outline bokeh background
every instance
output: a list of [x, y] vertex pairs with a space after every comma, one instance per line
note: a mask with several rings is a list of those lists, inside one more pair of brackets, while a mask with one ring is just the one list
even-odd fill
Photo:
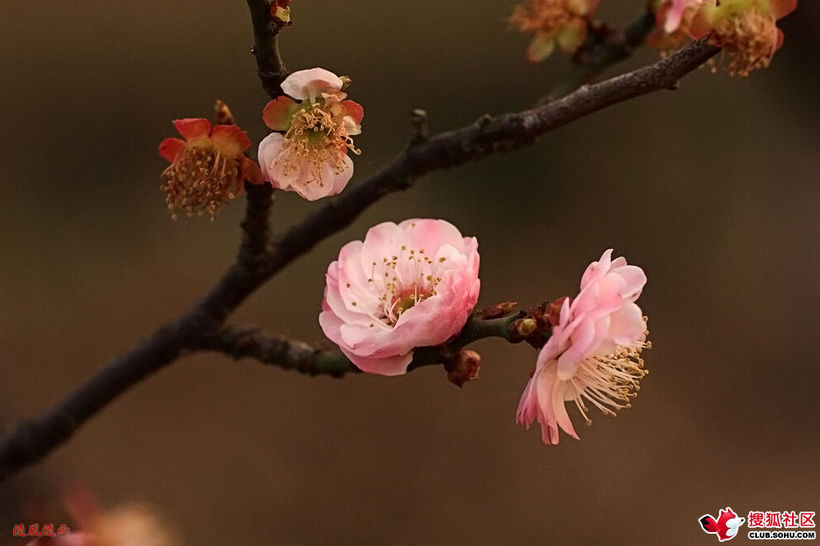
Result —
[[[702, 70], [685, 78], [680, 91], [659, 93], [608, 109], [553, 132], [529, 148], [423, 178], [412, 190], [389, 196], [266, 285], [238, 311], [235, 320], [310, 341], [322, 338], [317, 322], [326, 267], [346, 241], [360, 237], [375, 223], [421, 216], [445, 218], [481, 241], [483, 305], [511, 299], [527, 304], [574, 293], [584, 267], [609, 246], [646, 269], [650, 280], [642, 298], [654, 347], [646, 356], [651, 371], [633, 408], [613, 418], [596, 415], [579, 442], [565, 436], [558, 447], [541, 446], [538, 432], [515, 426], [514, 412], [536, 354], [528, 347], [487, 340], [474, 346], [485, 358], [480, 380], [460, 390], [448, 383], [442, 370], [427, 368], [402, 377], [313, 378], [210, 354], [187, 357], [120, 397], [48, 459], [0, 485], [0, 543], [15, 544], [11, 526], [37, 512], [63, 523], [60, 492], [77, 482], [93, 489], [106, 508], [137, 499], [156, 505], [189, 544], [710, 544], [696, 518], [729, 505], [743, 515], [750, 510], [818, 510], [818, 378], [820, 160], [818, 156], [818, 3], [805, 0], [782, 24], [787, 39], [770, 69], [740, 80]], [[0, 218], [0, 427], [35, 414], [191, 303], [219, 277], [235, 255], [242, 202], [228, 206], [214, 223], [201, 219], [169, 220], [158, 184], [164, 162], [155, 152], [176, 117], [209, 117], [214, 98], [224, 99], [256, 142], [266, 133], [259, 114], [266, 100], [256, 77], [246, 3], [223, 0], [124, 3], [96, 0], [44, 3], [0, 2], [0, 186], [6, 211]], [[567, 68], [565, 57], [532, 66], [523, 57], [528, 39], [509, 31], [504, 22], [513, 2], [296, 1], [293, 6], [294, 26], [283, 33], [282, 50], [290, 69], [322, 66], [353, 77], [351, 96], [366, 108], [354, 181], [381, 168], [405, 145], [410, 110], [427, 108], [434, 132], [470, 123], [482, 114], [520, 110], [561, 79]], [[274, 208], [273, 225], [281, 231], [317, 205], [281, 193]], [[626, 24], [642, 3], [607, 1], [601, 11], [611, 23]], [[617, 70], [652, 61], [658, 54], [646, 50]]]

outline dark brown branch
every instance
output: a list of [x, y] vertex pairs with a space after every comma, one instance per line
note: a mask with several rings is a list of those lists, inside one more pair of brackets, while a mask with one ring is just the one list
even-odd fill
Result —
[[[227, 325], [216, 332], [202, 337], [195, 349], [220, 352], [236, 359], [251, 358], [263, 363], [313, 376], [322, 375], [341, 377], [347, 373], [359, 371], [338, 348], [324, 348], [279, 335], [267, 334], [256, 328]], [[500, 337], [516, 343], [524, 339], [517, 336], [514, 325], [520, 322], [524, 313], [513, 313], [500, 317], [484, 318], [479, 314], [472, 315], [458, 336], [441, 346], [417, 348], [413, 360], [408, 369], [412, 370], [420, 367], [437, 364], [445, 364], [456, 356], [465, 347], [472, 342], [489, 337]], [[548, 338], [548, 332], [537, 332]]]
[[257, 63], [259, 77], [263, 87], [272, 99], [282, 94], [280, 84], [287, 77], [288, 72], [279, 52], [278, 41], [278, 35], [283, 26], [282, 22], [274, 19], [271, 14], [271, 0], [247, 0], [252, 22], [254, 38], [254, 46], [252, 51]]
[[203, 337], [199, 343], [198, 349], [220, 352], [235, 359], [252, 358], [263, 363], [309, 375], [329, 375], [335, 377], [341, 377], [347, 373], [360, 371], [337, 349], [321, 349], [304, 342], [290, 339], [285, 336], [266, 334], [255, 328], [246, 328], [227, 326], [218, 332]]
[[243, 235], [238, 258], [238, 263], [242, 264], [251, 270], [255, 269], [264, 261], [271, 250], [269, 243], [269, 215], [275, 195], [273, 188], [268, 184], [254, 184], [246, 183], [245, 188], [247, 196], [247, 200], [245, 217], [241, 224]]
[[643, 44], [649, 34], [655, 26], [655, 14], [649, 9], [645, 9], [623, 32], [604, 25], [590, 27], [589, 32], [589, 37], [586, 42], [573, 56], [571, 69], [568, 75], [547, 95], [538, 101], [537, 105], [543, 105], [550, 101], [564, 96], [582, 85], [591, 81], [611, 66], [631, 56], [634, 50]]
[[720, 50], [708, 44], [705, 38], [688, 45], [673, 55], [642, 68], [593, 85], [583, 87], [561, 99], [535, 109], [493, 117], [485, 116], [472, 125], [453, 131], [443, 133], [408, 148], [383, 170], [349, 189], [326, 205], [312, 213], [278, 239], [268, 264], [270, 276], [274, 274], [297, 257], [307, 252], [320, 241], [350, 224], [363, 210], [386, 194], [410, 187], [415, 179], [432, 171], [451, 168], [500, 152], [509, 151], [530, 144], [549, 131], [614, 104], [659, 90], [676, 89], [681, 78], [701, 65]]
[[[271, 251], [254, 268], [238, 262], [231, 267], [214, 287], [195, 305], [174, 322], [160, 329], [125, 355], [115, 359], [40, 417], [20, 424], [0, 439], [0, 480], [18, 470], [39, 460], [66, 441], [78, 427], [115, 398], [143, 379], [170, 363], [185, 351], [197, 348], [203, 339], [215, 332], [235, 308], [269, 278], [328, 236], [344, 228], [371, 204], [386, 194], [408, 188], [414, 180], [431, 171], [450, 168], [500, 152], [507, 151], [530, 144], [548, 131], [616, 103], [658, 90], [675, 89], [679, 79], [716, 54], [718, 49], [701, 40], [687, 46], [675, 54], [646, 67], [579, 90], [540, 108], [494, 117], [487, 116], [472, 125], [436, 136], [408, 148], [385, 169], [348, 190], [306, 218], [277, 239]], [[264, 4], [261, 0], [248, 0], [251, 7]], [[258, 249], [258, 239], [248, 245]]]

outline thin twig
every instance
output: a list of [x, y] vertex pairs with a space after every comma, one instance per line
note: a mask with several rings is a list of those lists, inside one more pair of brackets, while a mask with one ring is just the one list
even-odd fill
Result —
[[278, 35], [283, 26], [271, 16], [271, 4], [269, 0], [247, 0], [252, 22], [254, 38], [254, 46], [252, 50], [257, 62], [258, 74], [264, 89], [273, 99], [282, 94], [280, 84], [287, 77], [288, 72], [279, 52]]
[[[339, 349], [330, 349], [316, 346], [280, 335], [267, 334], [256, 328], [227, 325], [221, 329], [200, 339], [197, 349], [219, 352], [236, 359], [251, 358], [263, 363], [313, 376], [322, 375], [341, 377], [347, 373], [359, 371]], [[476, 315], [471, 316], [460, 335], [440, 346], [416, 348], [414, 358], [408, 369], [412, 370], [429, 365], [444, 364], [470, 343], [489, 337], [499, 337], [518, 342], [510, 328], [511, 324], [520, 318], [519, 312], [501, 317], [486, 319]]]

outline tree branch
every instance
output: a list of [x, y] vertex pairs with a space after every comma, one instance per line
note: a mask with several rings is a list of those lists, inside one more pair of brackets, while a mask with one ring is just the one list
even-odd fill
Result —
[[264, 89], [273, 99], [282, 94], [280, 84], [287, 77], [288, 72], [279, 52], [278, 41], [278, 35], [284, 24], [280, 21], [273, 18], [271, 14], [271, 2], [267, 0], [247, 0], [252, 22], [254, 38], [254, 45], [252, 52], [257, 62], [258, 74]]
[[363, 210], [382, 197], [392, 192], [409, 188], [414, 180], [429, 172], [455, 167], [471, 161], [475, 161], [494, 153], [509, 151], [530, 144], [549, 131], [611, 105], [655, 91], [677, 88], [679, 79], [700, 66], [719, 51], [703, 38], [686, 46], [671, 56], [629, 73], [617, 76], [600, 83], [583, 87], [563, 98], [534, 109], [494, 117], [484, 116], [472, 125], [438, 135], [408, 148], [385, 169], [347, 190], [324, 206], [312, 213], [276, 240], [268, 265], [268, 273], [272, 275], [330, 235], [349, 225]]
[[568, 75], [554, 88], [537, 102], [535, 106], [540, 106], [552, 100], [562, 97], [595, 78], [607, 68], [631, 56], [632, 52], [643, 44], [649, 34], [655, 26], [655, 15], [650, 9], [646, 9], [622, 32], [606, 26], [590, 29], [590, 38], [572, 57], [572, 67]]
[[[280, 335], [267, 334], [256, 328], [227, 325], [218, 331], [202, 337], [199, 341], [196, 349], [219, 352], [236, 359], [252, 358], [262, 363], [313, 376], [324, 375], [339, 377], [352, 372], [359, 373], [358, 369], [340, 350], [323, 348]], [[442, 346], [416, 348], [414, 358], [408, 369], [412, 370], [428, 365], [445, 364], [468, 344], [487, 337], [499, 337], [515, 342], [521, 341], [511, 329], [511, 325], [522, 316], [518, 312], [503, 317], [484, 319], [477, 315], [471, 316], [458, 336]]]
[[275, 196], [274, 190], [271, 185], [265, 183], [261, 184], [255, 184], [245, 183], [245, 189], [247, 196], [246, 213], [241, 225], [243, 233], [238, 259], [238, 263], [242, 264], [247, 268], [253, 270], [263, 263], [272, 250], [269, 244], [269, 216]]
[[[0, 480], [42, 458], [70, 438], [78, 427], [115, 398], [143, 379], [170, 363], [183, 353], [198, 348], [204, 339], [215, 332], [237, 306], [268, 279], [325, 238], [345, 227], [371, 204], [386, 194], [408, 188], [414, 180], [431, 171], [450, 168], [497, 153], [525, 146], [551, 130], [613, 104], [658, 90], [675, 89], [679, 79], [699, 66], [720, 51], [702, 39], [651, 65], [591, 86], [585, 86], [563, 98], [536, 109], [494, 117], [486, 116], [473, 125], [441, 134], [409, 147], [385, 169], [346, 191], [277, 238], [272, 248], [252, 269], [239, 262], [235, 263], [203, 298], [175, 321], [157, 331], [126, 354], [111, 361], [90, 379], [38, 418], [22, 423], [0, 438]], [[254, 16], [254, 29], [257, 37], [273, 32], [268, 26], [259, 26], [259, 19]], [[267, 64], [260, 64], [260, 78], [270, 83], [273, 72], [263, 71]], [[248, 0], [253, 17], [254, 6], [267, 4], [261, 0]], [[258, 249], [259, 239], [248, 245]], [[256, 51], [258, 62], [261, 49]]]

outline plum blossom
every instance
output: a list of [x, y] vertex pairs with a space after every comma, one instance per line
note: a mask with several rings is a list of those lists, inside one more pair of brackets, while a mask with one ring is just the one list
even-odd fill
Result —
[[320, 68], [296, 71], [281, 83], [282, 91], [291, 97], [281, 96], [267, 104], [263, 111], [263, 120], [273, 132], [259, 144], [258, 155], [263, 177], [276, 188], [296, 192], [304, 198], [311, 201], [340, 193], [353, 175], [353, 163], [348, 155], [348, 151], [358, 155], [361, 151], [354, 146], [352, 137], [361, 133], [362, 107], [356, 103], [346, 99], [347, 95], [344, 91], [350, 80]]
[[358, 368], [365, 372], [384, 375], [403, 375], [413, 358], [413, 348], [442, 344], [461, 330], [477, 302], [480, 287], [478, 243], [474, 237], [463, 237], [456, 227], [443, 220], [427, 219], [413, 219], [398, 223], [387, 222], [371, 227], [363, 241], [351, 241], [341, 249], [338, 260], [331, 263], [327, 271], [324, 299], [319, 321], [324, 332]]
[[166, 137], [159, 146], [159, 154], [171, 163], [162, 174], [164, 182], [161, 188], [166, 194], [166, 204], [175, 219], [179, 209], [190, 215], [207, 212], [213, 220], [218, 208], [236, 197], [242, 191], [242, 183], [246, 180], [252, 183], [262, 183], [261, 174], [257, 165], [243, 154], [250, 146], [250, 141], [246, 132], [231, 124], [212, 125], [206, 118], [187, 118], [173, 121], [175, 127], [184, 139]]
[[585, 41], [587, 34], [587, 23], [597, 7], [598, 0], [529, 0], [515, 7], [509, 19], [510, 24], [517, 27], [519, 31], [526, 33], [534, 33], [534, 37], [528, 49], [527, 54], [529, 60], [535, 62], [544, 60], [553, 53], [556, 43], [567, 53], [575, 52]]
[[728, 71], [730, 75], [744, 77], [754, 70], [768, 67], [774, 54], [783, 43], [783, 33], [776, 25], [776, 21], [790, 13], [796, 8], [797, 0], [721, 0], [715, 5], [705, 5], [698, 11], [693, 20], [689, 31], [694, 39], [710, 34], [710, 41], [724, 50], [729, 56]]
[[583, 275], [578, 296], [574, 299], [564, 298], [558, 316], [554, 318], [552, 335], [539, 353], [535, 370], [524, 391], [517, 412], [517, 422], [528, 428], [535, 420], [541, 425], [543, 443], [554, 445], [559, 443], [558, 427], [574, 438], [578, 439], [565, 407], [565, 401], [574, 402], [584, 419], [589, 423], [587, 401], [606, 414], [614, 414], [617, 410], [629, 406], [629, 402], [639, 388], [639, 381], [646, 374], [640, 352], [651, 345], [646, 340], [646, 321], [635, 301], [640, 295], [647, 278], [641, 268], [627, 263], [623, 256], [612, 260], [610, 248], [597, 261], [590, 264]]

